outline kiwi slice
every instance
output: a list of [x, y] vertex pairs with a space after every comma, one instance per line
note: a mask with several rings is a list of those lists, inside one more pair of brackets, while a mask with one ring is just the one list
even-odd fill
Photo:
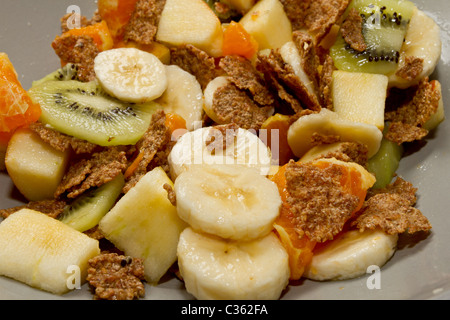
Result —
[[41, 79], [39, 80], [33, 81], [32, 86], [36, 86], [48, 81], [60, 81], [75, 80], [79, 80], [78, 77], [78, 67], [77, 65], [72, 63], [68, 63], [63, 67], [47, 75]]
[[103, 217], [114, 205], [120, 195], [125, 182], [123, 174], [119, 174], [118, 176], [109, 182], [97, 188], [92, 189], [74, 200], [71, 204], [67, 205], [62, 213], [58, 217], [59, 220], [77, 230], [83, 232], [95, 227]]
[[386, 187], [392, 180], [398, 168], [401, 159], [403, 155], [403, 146], [383, 138], [381, 142], [380, 149], [373, 157], [369, 159], [368, 164], [368, 171], [374, 174], [376, 178], [376, 181], [372, 188], [376, 189], [380, 189]]
[[107, 94], [96, 81], [90, 82], [82, 82], [73, 80], [65, 81], [47, 81], [32, 87], [29, 91], [30, 96], [35, 102], [40, 104], [42, 112], [40, 119], [41, 122], [50, 126], [54, 129], [65, 134], [102, 146], [123, 145], [131, 145], [136, 143], [142, 136], [148, 128], [153, 113], [161, 107], [156, 102], [151, 102], [141, 105], [123, 102]]
[[330, 53], [335, 63], [336, 68], [347, 71], [383, 74], [389, 74], [395, 72], [399, 61], [400, 53], [403, 44], [410, 20], [414, 10], [415, 6], [412, 2], [404, 0], [353, 0], [350, 4], [344, 16], [344, 20], [352, 8], [355, 8], [359, 13], [362, 19], [362, 32], [367, 48], [363, 51], [356, 51], [345, 41], [341, 34], [339, 34], [335, 43], [330, 49]]

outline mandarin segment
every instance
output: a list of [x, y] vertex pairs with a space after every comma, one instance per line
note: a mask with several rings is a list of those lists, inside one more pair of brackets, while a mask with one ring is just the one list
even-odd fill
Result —
[[13, 132], [16, 128], [27, 125], [38, 120], [40, 116], [40, 106], [32, 102], [28, 94], [19, 81], [15, 69], [8, 56], [4, 53], [0, 53], [0, 132]]
[[258, 44], [256, 40], [247, 32], [241, 24], [233, 21], [226, 28], [223, 35], [223, 55], [237, 55], [242, 56], [248, 59], [252, 58], [258, 50]]

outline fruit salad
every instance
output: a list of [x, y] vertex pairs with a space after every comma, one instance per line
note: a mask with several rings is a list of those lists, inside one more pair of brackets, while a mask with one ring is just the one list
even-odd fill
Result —
[[319, 282], [355, 279], [390, 262], [402, 235], [433, 232], [426, 213], [416, 207], [418, 188], [396, 173], [406, 149], [425, 140], [445, 118], [441, 82], [432, 78], [442, 52], [439, 25], [411, 0], [213, 0], [98, 0], [96, 13], [90, 18], [74, 11], [61, 16], [61, 30], [49, 45], [61, 67], [34, 81], [30, 88], [23, 88], [8, 55], [0, 52], [0, 146], [2, 167], [24, 200], [23, 205], [0, 209], [0, 275], [56, 295], [64, 295], [85, 285], [94, 299], [122, 300], [146, 298], [146, 285], [157, 286], [167, 277], [175, 278], [192, 298], [203, 300], [276, 300], [303, 279]]

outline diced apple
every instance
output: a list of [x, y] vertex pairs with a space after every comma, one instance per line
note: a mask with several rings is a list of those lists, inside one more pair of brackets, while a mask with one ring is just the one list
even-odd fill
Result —
[[167, 0], [164, 8], [161, 14], [156, 39], [161, 42], [168, 45], [177, 46], [184, 44], [191, 44], [204, 51], [210, 55], [216, 57], [221, 56], [223, 37], [223, 32], [220, 20], [210, 8], [203, 0]]
[[8, 145], [6, 153], [5, 163], [8, 174], [19, 191], [30, 201], [35, 201], [47, 199], [52, 199], [55, 191], [61, 180], [65, 172], [70, 155], [69, 151], [63, 152], [55, 149], [45, 142], [36, 134], [31, 130], [27, 128], [22, 128], [17, 130], [11, 138]]
[[388, 77], [384, 75], [376, 74], [349, 72], [337, 70], [333, 72], [332, 95], [334, 107], [334, 111], [343, 119], [351, 121], [374, 125], [382, 131], [384, 127], [384, 119], [385, 103], [387, 95], [388, 83]]
[[261, 0], [248, 11], [240, 21], [240, 22], [247, 32], [253, 36], [258, 43], [260, 50], [267, 49], [272, 49], [279, 48], [287, 42], [292, 41], [292, 26], [284, 10], [283, 6], [279, 0]]
[[86, 278], [89, 260], [100, 253], [99, 242], [57, 220], [37, 211], [27, 209], [23, 209], [6, 218], [0, 225], [0, 274], [22, 282], [30, 286], [56, 294], [63, 294], [84, 283]]
[[165, 183], [173, 187], [172, 182], [161, 167], [157, 167], [141, 178], [137, 184], [124, 195], [99, 223], [100, 229], [107, 239], [129, 256], [140, 258], [144, 260], [145, 277], [147, 282], [151, 284], [157, 284], [160, 279], [177, 259], [176, 253], [180, 233], [185, 228], [185, 224], [178, 216], [176, 208], [168, 199], [168, 192], [164, 187]]

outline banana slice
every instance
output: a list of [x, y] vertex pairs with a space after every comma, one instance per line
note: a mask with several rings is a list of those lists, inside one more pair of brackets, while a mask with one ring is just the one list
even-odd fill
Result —
[[136, 103], [143, 103], [151, 101], [161, 96], [167, 87], [168, 83], [165, 66], [162, 63], [155, 55], [135, 48], [119, 48], [101, 52], [96, 57], [94, 61], [94, 69], [97, 78], [104, 89], [111, 95], [121, 100]]
[[245, 166], [222, 164], [218, 165], [205, 165], [201, 167], [194, 167], [179, 175], [174, 184], [174, 189], [176, 197], [177, 214], [195, 230], [215, 235], [227, 239], [248, 241], [266, 235], [273, 229], [273, 223], [279, 214], [281, 203], [281, 198], [275, 184], [260, 173]]
[[381, 268], [395, 253], [398, 239], [398, 235], [389, 235], [379, 230], [369, 230], [362, 232], [358, 230], [352, 230], [341, 234], [314, 254], [311, 263], [307, 266], [303, 275], [306, 278], [319, 281], [336, 280], [345, 280], [358, 277], [366, 273], [368, 267], [374, 265]]
[[312, 96], [317, 96], [314, 86], [314, 83], [306, 73], [302, 66], [303, 61], [295, 44], [292, 40], [283, 45], [280, 49], [280, 53], [285, 63], [289, 64], [293, 69], [295, 74], [301, 81], [308, 91]]
[[288, 255], [278, 239], [272, 232], [264, 237], [248, 242], [237, 242], [197, 233], [188, 227], [181, 234], [178, 246], [178, 263], [187, 291], [200, 300], [273, 300], [278, 299], [288, 283], [289, 275]]
[[215, 113], [213, 109], [213, 100], [215, 91], [219, 88], [229, 83], [229, 80], [224, 76], [218, 76], [209, 82], [206, 87], [204, 91], [204, 110], [207, 116], [211, 119], [216, 123], [219, 124], [223, 124], [218, 118]]
[[169, 65], [165, 67], [168, 83], [166, 91], [155, 101], [162, 106], [166, 112], [174, 112], [181, 116], [186, 122], [186, 127], [189, 131], [193, 130], [197, 122], [201, 122], [203, 114], [203, 93], [200, 85], [195, 76], [187, 72], [175, 65]]
[[177, 141], [168, 157], [171, 178], [175, 180], [177, 176], [191, 167], [206, 164], [235, 164], [244, 165], [254, 168], [263, 175], [267, 175], [270, 169], [272, 160], [272, 155], [270, 150], [263, 141], [252, 132], [246, 129], [238, 128], [234, 135], [233, 139], [226, 139], [228, 144], [211, 149], [207, 143], [213, 137], [218, 140], [223, 140], [223, 134], [214, 127], [205, 127], [183, 134]]
[[358, 142], [365, 144], [368, 148], [368, 157], [373, 156], [379, 149], [382, 137], [382, 133], [375, 125], [360, 123], [342, 119], [334, 112], [327, 109], [323, 109], [318, 113], [310, 114], [301, 117], [291, 125], [288, 131], [288, 143], [295, 155], [300, 158], [308, 151], [312, 148], [312, 138], [314, 133], [325, 135], [339, 136], [341, 141]]
[[423, 59], [424, 62], [422, 71], [419, 76], [412, 80], [406, 80], [394, 74], [390, 75], [389, 80], [390, 87], [406, 88], [416, 84], [423, 78], [432, 74], [440, 59], [442, 47], [442, 43], [440, 33], [440, 29], [436, 22], [422, 11], [416, 8], [411, 18], [403, 46], [400, 53], [399, 67], [401, 68], [404, 64], [406, 57], [414, 57]]

